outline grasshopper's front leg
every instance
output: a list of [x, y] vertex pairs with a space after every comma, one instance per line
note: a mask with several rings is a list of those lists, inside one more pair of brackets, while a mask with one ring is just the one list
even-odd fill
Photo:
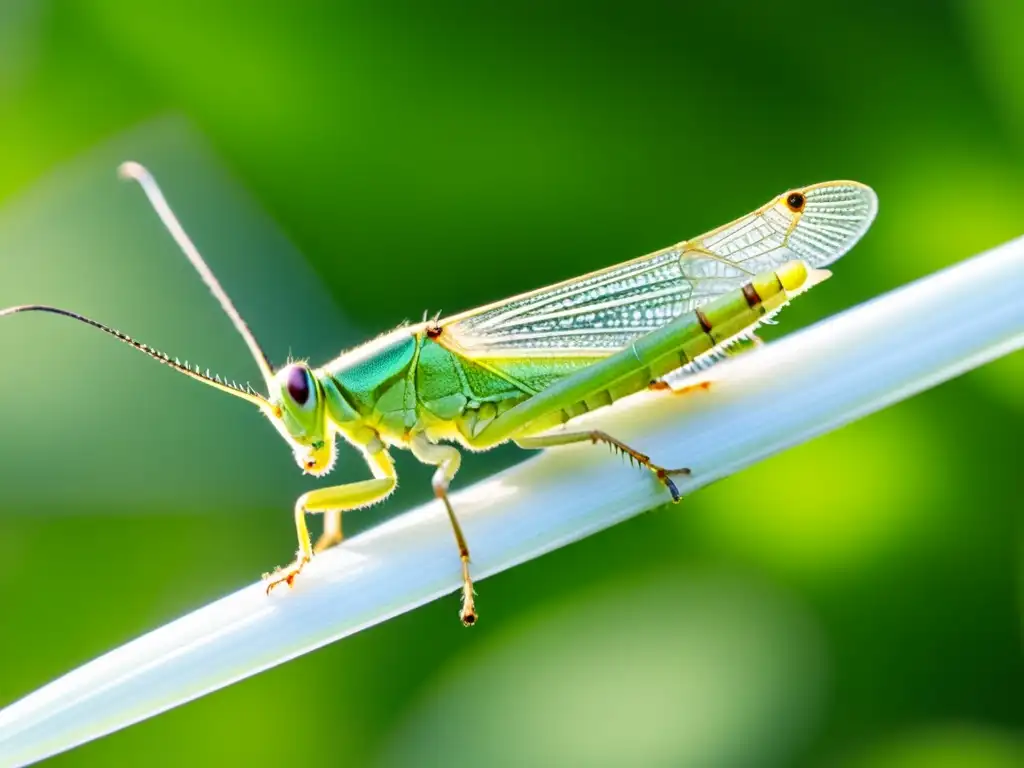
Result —
[[[290, 565], [276, 569], [273, 573], [264, 574], [268, 595], [275, 587], [285, 583], [290, 586], [306, 564], [310, 562], [314, 553], [305, 519], [306, 513], [331, 513], [336, 519], [330, 523], [331, 544], [341, 541], [340, 513], [367, 506], [386, 498], [396, 488], [397, 480], [392, 459], [385, 449], [381, 448], [376, 454], [365, 453], [365, 457], [374, 475], [374, 479], [310, 491], [299, 497], [295, 505], [295, 520], [299, 546], [296, 558]], [[317, 553], [324, 548], [318, 541]]]

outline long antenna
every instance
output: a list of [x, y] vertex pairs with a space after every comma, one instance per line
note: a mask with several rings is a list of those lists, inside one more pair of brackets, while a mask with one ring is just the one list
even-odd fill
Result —
[[245, 341], [266, 382], [268, 393], [273, 391], [273, 371], [264, 352], [231, 300], [186, 233], [170, 207], [156, 182], [148, 170], [138, 162], [128, 161], [119, 166], [119, 174], [122, 178], [134, 180], [139, 183], [161, 221], [219, 303]]
[[71, 311], [46, 305], [24, 305], [0, 309], [0, 318], [22, 312], [37, 311], [50, 313], [76, 320], [102, 331], [129, 345], [159, 362], [169, 366], [179, 372], [213, 387], [248, 401], [262, 408], [269, 406], [265, 399], [249, 389], [244, 389], [233, 383], [229, 383], [218, 376], [212, 375], [207, 370], [204, 374], [198, 367], [192, 368], [187, 362], [183, 363], [119, 331], [87, 317]]

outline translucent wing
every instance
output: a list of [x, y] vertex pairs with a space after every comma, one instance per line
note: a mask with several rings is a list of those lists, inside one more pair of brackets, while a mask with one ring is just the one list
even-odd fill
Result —
[[697, 238], [615, 266], [499, 302], [442, 321], [446, 343], [468, 355], [476, 357], [607, 355], [720, 295], [743, 285], [752, 276], [799, 258], [815, 268], [827, 265], [847, 252], [868, 229], [877, 211], [877, 197], [871, 188], [853, 181], [834, 181], [788, 191], [748, 215]]

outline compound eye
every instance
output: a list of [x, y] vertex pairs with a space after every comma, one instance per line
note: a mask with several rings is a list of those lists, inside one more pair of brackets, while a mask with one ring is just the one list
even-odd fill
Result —
[[311, 384], [309, 370], [302, 366], [294, 366], [289, 370], [286, 381], [287, 392], [292, 400], [301, 407], [305, 407], [310, 400], [311, 390]]

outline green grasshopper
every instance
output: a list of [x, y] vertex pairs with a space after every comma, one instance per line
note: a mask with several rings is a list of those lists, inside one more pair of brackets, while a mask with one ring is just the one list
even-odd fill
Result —
[[[290, 586], [314, 555], [342, 541], [341, 513], [381, 501], [395, 490], [397, 477], [389, 447], [408, 449], [422, 462], [437, 468], [431, 482], [449, 517], [461, 559], [463, 584], [460, 617], [467, 627], [477, 620], [468, 546], [447, 493], [461, 463], [461, 453], [451, 442], [477, 452], [511, 440], [523, 448], [538, 449], [578, 442], [605, 443], [647, 469], [676, 502], [681, 497], [672, 476], [690, 474], [687, 468], [668, 469], [604, 431], [557, 429], [573, 418], [650, 387], [663, 387], [666, 374], [707, 365], [738, 341], [754, 340], [753, 331], [796, 295], [830, 275], [819, 268], [839, 258], [859, 240], [874, 218], [878, 202], [871, 188], [852, 181], [826, 182], [786, 192], [745, 216], [704, 235], [627, 262], [450, 317], [406, 325], [344, 353], [317, 369], [299, 361], [274, 371], [256, 339], [178, 221], [150, 173], [137, 163], [124, 163], [120, 175], [138, 181], [161, 220], [244, 339], [265, 380], [266, 396], [182, 363], [106, 325], [76, 313], [51, 306], [27, 305], [0, 310], [0, 316], [36, 310], [69, 317], [105, 332], [183, 374], [256, 405], [291, 447], [299, 467], [307, 474], [323, 476], [335, 465], [338, 435], [363, 455], [373, 479], [306, 492], [293, 506], [299, 546], [294, 562], [265, 576], [268, 593], [283, 583]], [[307, 513], [324, 514], [323, 532], [314, 546], [305, 523]]]

